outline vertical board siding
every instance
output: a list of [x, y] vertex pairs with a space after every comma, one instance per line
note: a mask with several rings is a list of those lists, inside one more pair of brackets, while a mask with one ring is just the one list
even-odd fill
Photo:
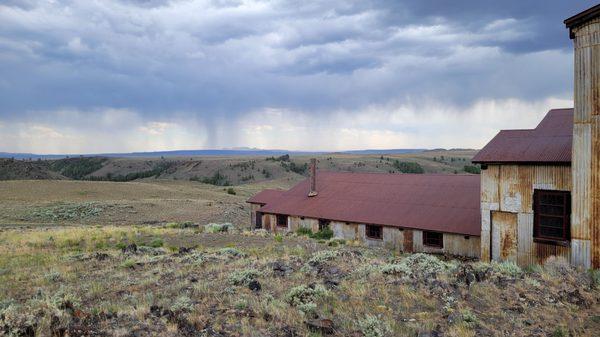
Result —
[[571, 234], [573, 238], [583, 240], [590, 240], [590, 229], [589, 225], [590, 219], [591, 197], [590, 193], [591, 153], [591, 126], [588, 124], [581, 124], [575, 123], [574, 128], [572, 166], [573, 185], [572, 194], [572, 219]]
[[473, 236], [467, 236], [455, 234], [447, 234], [445, 233], [443, 237], [443, 252], [452, 255], [457, 255], [470, 257], [477, 258], [480, 256], [480, 238]]
[[600, 267], [600, 158], [600, 121], [599, 117], [600, 113], [600, 19], [595, 19], [573, 30], [575, 51], [574, 55], [575, 65], [574, 97], [575, 103], [572, 165], [573, 187], [573, 195], [572, 235], [575, 240], [572, 261], [582, 266], [590, 265], [595, 268]]
[[306, 228], [311, 229], [312, 232], [317, 232], [319, 228], [318, 227], [318, 219], [306, 218], [302, 219], [301, 217], [293, 216], [289, 216], [289, 230], [294, 232], [300, 228]]
[[413, 252], [422, 252], [423, 250], [423, 235], [421, 230], [413, 230]]
[[518, 252], [517, 263], [522, 266], [530, 265], [536, 263], [532, 253], [533, 249], [533, 214], [529, 213], [519, 213], [517, 219], [518, 229]]
[[481, 199], [482, 203], [494, 203], [499, 204], [499, 166], [497, 165], [489, 165], [487, 170], [482, 170], [481, 175]]
[[[593, 122], [592, 133], [591, 166], [590, 202], [591, 204], [589, 225], [591, 234], [591, 246], [592, 250], [591, 254], [592, 266], [595, 268], [600, 268], [600, 116], [597, 115], [592, 117]], [[595, 58], [600, 58], [600, 51], [594, 55], [598, 56]], [[599, 97], [596, 97], [596, 104], [600, 104], [598, 101]]]

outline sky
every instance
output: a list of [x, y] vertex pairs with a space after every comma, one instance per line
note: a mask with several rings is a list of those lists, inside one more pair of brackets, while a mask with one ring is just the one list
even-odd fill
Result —
[[501, 129], [533, 128], [550, 108], [573, 107], [573, 48], [562, 20], [594, 5], [595, 1], [572, 0], [438, 1], [386, 0], [268, 1], [238, 0], [3, 0], [0, 4], [0, 151], [40, 153], [96, 153], [246, 147], [273, 149], [334, 151], [360, 149], [435, 148], [481, 148]]

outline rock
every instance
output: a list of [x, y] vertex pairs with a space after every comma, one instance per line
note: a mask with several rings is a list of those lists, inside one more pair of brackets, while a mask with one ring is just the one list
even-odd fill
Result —
[[280, 261], [275, 261], [270, 264], [271, 267], [275, 275], [280, 277], [284, 277], [292, 273], [294, 271], [291, 267]]
[[305, 322], [310, 331], [321, 333], [324, 334], [333, 334], [335, 330], [334, 329], [333, 321], [330, 319], [312, 319], [314, 320], [309, 320]]
[[488, 268], [481, 270], [479, 270], [475, 271], [475, 275], [477, 282], [482, 282], [489, 278], [489, 276], [491, 272], [491, 268], [489, 266]]
[[103, 261], [109, 258], [110, 256], [108, 254], [104, 253], [97, 252], [93, 255], [93, 259], [94, 258], [99, 261]]
[[420, 331], [417, 336], [418, 337], [437, 337], [441, 335], [437, 332], [438, 331], [433, 330], [431, 331]]
[[189, 247], [179, 247], [178, 251], [178, 255], [183, 255], [191, 253], [193, 250], [193, 248]]
[[127, 245], [126, 247], [122, 248], [122, 252], [125, 253], [131, 253], [133, 254], [137, 252], [138, 248], [136, 244], [134, 243]]
[[472, 266], [467, 264], [463, 264], [458, 268], [457, 277], [458, 280], [463, 282], [468, 286], [475, 282], [477, 278], [476, 274]]
[[338, 287], [340, 283], [340, 281], [339, 279], [327, 278], [329, 279], [325, 279], [323, 282], [326, 287], [330, 289], [333, 289]]
[[248, 287], [251, 290], [257, 292], [261, 290], [261, 285], [257, 280], [253, 280], [249, 282]]

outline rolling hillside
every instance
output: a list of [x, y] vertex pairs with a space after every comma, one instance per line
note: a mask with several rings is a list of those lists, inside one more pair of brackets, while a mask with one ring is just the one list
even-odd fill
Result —
[[[279, 179], [296, 181], [307, 175], [308, 162], [311, 155], [282, 155], [280, 156], [225, 156], [146, 158], [80, 157], [49, 160], [22, 160], [0, 159], [0, 180], [45, 179], [59, 179], [113, 181], [119, 182], [155, 179], [194, 181], [221, 186], [237, 185]], [[320, 170], [351, 172], [412, 173], [477, 173], [478, 168], [472, 165], [470, 161], [476, 150], [432, 150], [413, 153], [383, 155], [377, 154], [342, 154], [336, 153], [317, 156]]]

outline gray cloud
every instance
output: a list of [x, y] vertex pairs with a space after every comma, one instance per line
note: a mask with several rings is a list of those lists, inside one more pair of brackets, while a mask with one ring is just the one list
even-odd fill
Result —
[[256, 111], [269, 108], [296, 110], [322, 118], [338, 111], [364, 111], [368, 106], [393, 104], [419, 107], [419, 102], [431, 102], [454, 109], [469, 106], [483, 99], [515, 99], [534, 102], [550, 98], [571, 98], [571, 45], [562, 19], [595, 4], [591, 1], [461, 1], [449, 3], [441, 1], [266, 1], [109, 0], [100, 2], [70, 1], [43, 2], [11, 0], [0, 5], [0, 122], [37, 122], [48, 112], [61, 110], [96, 111], [100, 109], [126, 109], [137, 112], [143, 120], [199, 119], [217, 139], [220, 132], [214, 129], [222, 120], [235, 122]]

